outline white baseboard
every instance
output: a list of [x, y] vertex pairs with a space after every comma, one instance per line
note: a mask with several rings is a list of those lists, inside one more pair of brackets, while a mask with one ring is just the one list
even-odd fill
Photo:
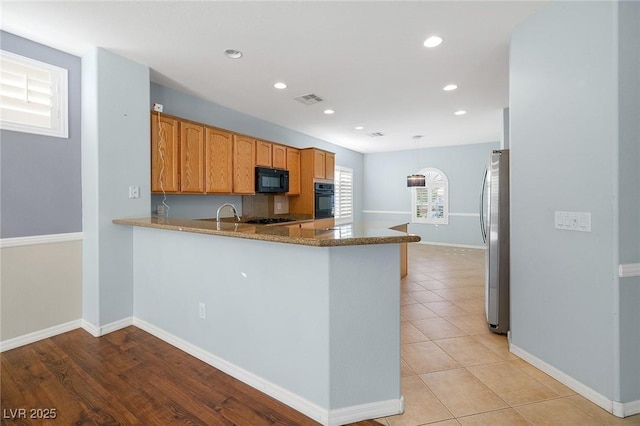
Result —
[[20, 336], [4, 341], [0, 341], [0, 353], [12, 349], [32, 343], [64, 333], [80, 328], [83, 329], [95, 337], [99, 337], [120, 329], [124, 328], [133, 324], [133, 318], [129, 317], [106, 325], [101, 327], [96, 326], [83, 319], [79, 319]]
[[83, 319], [81, 325], [83, 329], [95, 337], [99, 337], [121, 329], [133, 325], [133, 317], [128, 317], [123, 319], [107, 324], [103, 326], [98, 326], [94, 325]]
[[93, 324], [83, 319], [81, 321], [81, 327], [90, 334], [95, 337], [99, 337], [101, 336], [100, 331], [100, 327]]
[[141, 319], [133, 317], [133, 325], [143, 330], [235, 378], [252, 387], [270, 396], [316, 421], [327, 426], [335, 426], [367, 419], [376, 418], [402, 413], [404, 409], [403, 399], [384, 401], [343, 408], [336, 410], [328, 410], [252, 373], [198, 347]]
[[481, 246], [475, 245], [457, 244], [449, 243], [435, 242], [422, 240], [417, 244], [425, 244], [429, 245], [446, 246], [463, 248], [476, 249], [481, 249], [485, 250], [487, 248], [483, 245], [479, 245]]
[[102, 336], [110, 333], [127, 327], [133, 325], [133, 317], [128, 317], [111, 323], [100, 327], [100, 335]]
[[[629, 402], [627, 403], [613, 402], [613, 407], [614, 409], [613, 414], [619, 417], [626, 417], [638, 414], [640, 414], [640, 399], [635, 401]], [[621, 414], [615, 414], [619, 412]]]
[[329, 426], [337, 426], [353, 423], [367, 419], [373, 419], [404, 413], [404, 400], [402, 396], [400, 399], [377, 402], [376, 403], [364, 404], [330, 411], [329, 416]]
[[640, 413], [640, 401], [634, 401], [626, 403], [617, 402], [609, 399], [603, 395], [587, 386], [570, 376], [517, 346], [510, 343], [508, 348], [511, 352], [570, 388], [579, 394], [617, 417], [621, 418]]
[[61, 324], [41, 330], [20, 336], [0, 342], [0, 352], [2, 352], [42, 340], [47, 338], [73, 330], [81, 327], [81, 320], [76, 320]]

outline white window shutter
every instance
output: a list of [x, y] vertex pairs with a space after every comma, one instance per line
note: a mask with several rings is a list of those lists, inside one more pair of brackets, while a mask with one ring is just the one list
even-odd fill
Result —
[[335, 190], [334, 213], [334, 218], [337, 223], [345, 223], [353, 221], [353, 169], [337, 166], [335, 168]]
[[418, 174], [425, 175], [425, 187], [412, 187], [412, 222], [417, 223], [442, 224], [448, 224], [448, 180], [445, 174], [441, 170], [433, 168], [422, 169]]
[[0, 128], [10, 130], [65, 138], [68, 137], [68, 92], [68, 74], [66, 69], [61, 68], [5, 51], [0, 51]]

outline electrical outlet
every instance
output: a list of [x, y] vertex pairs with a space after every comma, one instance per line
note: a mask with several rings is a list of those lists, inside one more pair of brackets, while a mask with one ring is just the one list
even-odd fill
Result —
[[131, 199], [135, 199], [140, 198], [139, 191], [139, 187], [137, 186], [130, 186], [129, 189], [129, 198]]
[[206, 317], [206, 307], [204, 303], [199, 303], [199, 316], [201, 319], [205, 319]]
[[153, 106], [153, 110], [157, 112], [163, 112], [163, 105], [158, 103], [154, 103]]

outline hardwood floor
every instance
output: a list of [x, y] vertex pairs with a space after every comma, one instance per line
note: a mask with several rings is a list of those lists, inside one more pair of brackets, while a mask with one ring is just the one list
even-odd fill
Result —
[[[97, 339], [83, 330], [76, 330], [2, 353], [0, 357], [1, 370], [0, 403], [2, 413], [1, 424], [37, 425], [46, 424], [75, 425], [95, 424], [100, 425], [167, 425], [171, 424], [260, 426], [265, 425], [318, 425], [314, 421], [289, 407], [135, 327], [128, 327]], [[376, 421], [365, 421], [354, 424], [360, 426], [379, 425]], [[48, 414], [55, 419], [41, 419]]]

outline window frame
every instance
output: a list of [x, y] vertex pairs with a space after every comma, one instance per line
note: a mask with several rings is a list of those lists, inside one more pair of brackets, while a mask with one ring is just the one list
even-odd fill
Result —
[[[412, 223], [431, 224], [449, 224], [449, 185], [448, 178], [442, 170], [435, 168], [426, 168], [419, 171], [417, 174], [425, 175], [425, 187], [411, 187], [412, 209], [411, 217]], [[437, 218], [418, 216], [417, 211], [418, 204], [425, 205], [425, 203], [418, 203], [418, 197], [419, 191], [427, 191], [427, 211], [432, 211], [432, 193], [440, 188], [444, 189], [442, 204], [443, 210], [443, 218]], [[435, 180], [433, 175], [439, 175], [441, 180]]]
[[[17, 107], [9, 108], [3, 106], [0, 97], [0, 129], [32, 134], [63, 138], [69, 138], [68, 83], [68, 70], [49, 63], [43, 62], [8, 51], [0, 49], [0, 65], [6, 61], [17, 63], [20, 67], [29, 68], [42, 72], [46, 72], [49, 76], [51, 89], [49, 111], [49, 125], [45, 126], [36, 124], [28, 120], [30, 112], [25, 110], [25, 120], [6, 120], [5, 115], [17, 112]], [[25, 87], [17, 90], [23, 90], [26, 98], [29, 94], [28, 83], [25, 83]], [[16, 74], [28, 80], [28, 72], [22, 74]], [[0, 70], [5, 71], [4, 65]], [[0, 75], [0, 83], [3, 79]], [[37, 115], [31, 112], [32, 116]]]
[[[334, 219], [336, 224], [353, 223], [354, 203], [354, 191], [353, 182], [354, 174], [352, 168], [341, 166], [334, 166]], [[340, 198], [341, 188], [343, 186], [341, 183], [341, 175], [346, 174], [350, 176], [350, 182], [349, 186], [350, 196], [350, 205], [348, 209], [351, 214], [342, 216], [341, 210], [348, 210], [341, 208]]]

